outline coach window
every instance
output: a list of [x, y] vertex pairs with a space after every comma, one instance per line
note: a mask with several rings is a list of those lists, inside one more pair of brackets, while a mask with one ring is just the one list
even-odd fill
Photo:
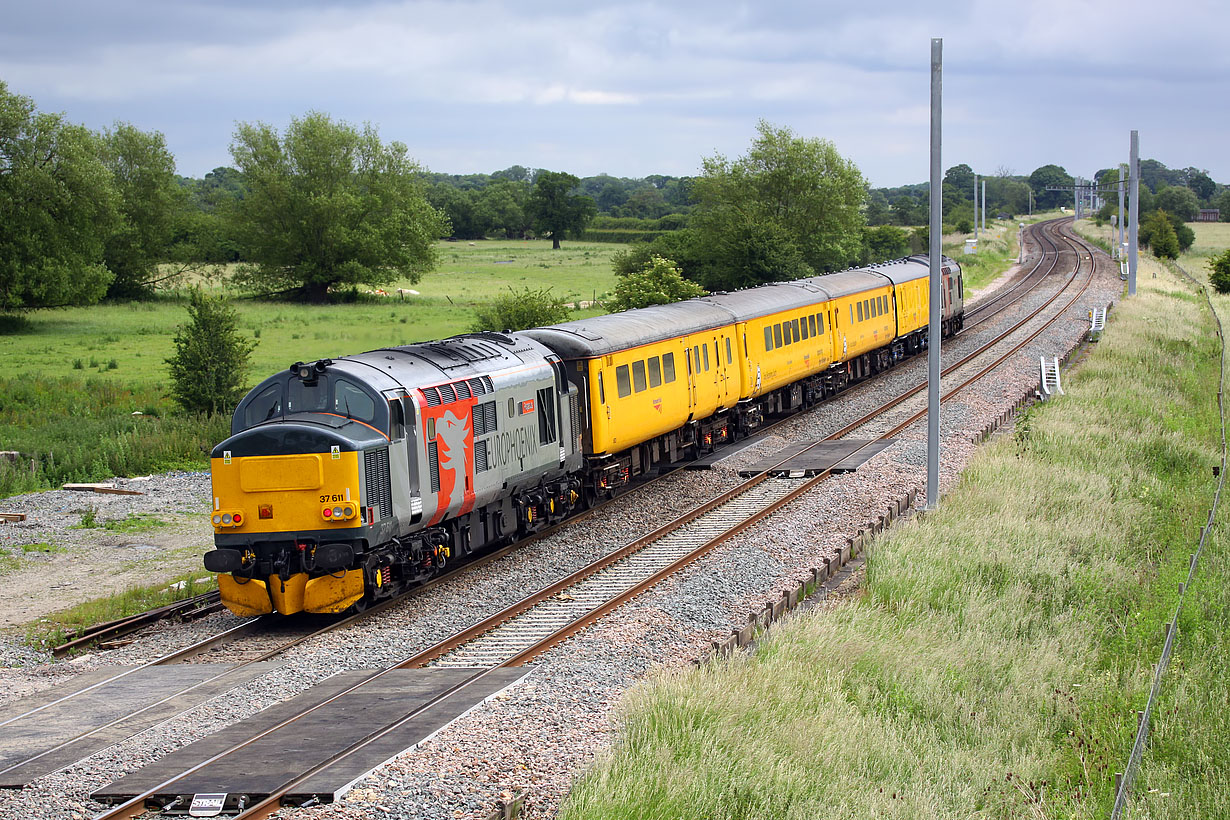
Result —
[[664, 374], [664, 379], [666, 383], [671, 383], [675, 381], [675, 374], [674, 357], [673, 353], [668, 353], [662, 356], [662, 362]]
[[251, 400], [245, 410], [244, 417], [247, 426], [252, 427], [262, 422], [282, 415], [282, 384], [273, 384]]
[[854, 317], [854, 305], [850, 303], [849, 307], [850, 315], [850, 323], [853, 324], [855, 320]]
[[765, 348], [766, 352], [773, 350], [773, 339], [772, 328], [766, 325], [764, 329], [765, 339]]
[[704, 370], [707, 372], [710, 368], [710, 359], [708, 353], [708, 348], [707, 343], [703, 348], [703, 356]]
[[651, 388], [660, 386], [662, 382], [661, 366], [659, 357], [654, 356], [648, 360], [648, 367], [649, 385]]
[[806, 316], [799, 318], [798, 323], [802, 340], [806, 340], [810, 337], [807, 318]]
[[780, 324], [773, 324], [774, 347], [777, 348], [782, 346], [782, 333]]
[[808, 325], [810, 330], [810, 335], [813, 337], [818, 335], [817, 328], [817, 318], [815, 314], [807, 316]]
[[862, 302], [857, 302], [857, 320], [861, 322], [864, 320], [864, 310]]
[[801, 340], [799, 324], [798, 320], [796, 319], [791, 321], [791, 329], [793, 341], [797, 343]]
[[728, 336], [725, 340], [726, 344], [727, 364], [733, 364], [732, 344], [731, 340]]
[[634, 391], [638, 393], [643, 391], [647, 388], [646, 377], [645, 361], [635, 361], [632, 366], [633, 385]]
[[599, 403], [604, 405], [606, 404], [603, 375], [603, 371], [599, 370], [598, 375]]
[[621, 365], [616, 368], [617, 388], [618, 396], [621, 398], [631, 395], [632, 391], [629, 369], [628, 365]]

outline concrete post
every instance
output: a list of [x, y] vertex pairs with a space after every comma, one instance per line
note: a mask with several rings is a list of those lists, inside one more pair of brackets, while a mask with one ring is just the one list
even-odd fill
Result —
[[942, 198], [941, 194], [942, 178], [941, 152], [942, 132], [941, 122], [942, 76], [942, 38], [932, 38], [931, 43], [930, 220], [929, 241], [929, 296], [928, 408], [927, 485], [927, 509], [938, 509], [940, 411], [939, 400], [941, 332], [941, 312]]

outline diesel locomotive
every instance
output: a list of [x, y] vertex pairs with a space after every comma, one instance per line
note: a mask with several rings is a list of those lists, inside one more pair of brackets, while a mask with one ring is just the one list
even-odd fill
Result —
[[[806, 408], [926, 347], [929, 297], [929, 260], [921, 257], [517, 332], [473, 334], [293, 365], [258, 384], [236, 407], [230, 436], [211, 452], [215, 548], [204, 555], [205, 568], [217, 574], [222, 600], [235, 614], [338, 612], [399, 593], [435, 574], [450, 560], [529, 535], [627, 487], [635, 478], [751, 434], [770, 416]], [[943, 258], [941, 295], [944, 336], [962, 329], [964, 297], [960, 266]]]

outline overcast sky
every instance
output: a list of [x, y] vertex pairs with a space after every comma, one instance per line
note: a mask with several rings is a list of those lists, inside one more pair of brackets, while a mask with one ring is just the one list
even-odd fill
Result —
[[198, 176], [231, 161], [229, 149], [236, 121], [263, 121], [284, 129], [290, 118], [314, 109], [354, 123], [370, 121], [386, 141], [401, 140], [422, 166], [445, 173], [491, 172], [516, 164], [589, 176], [694, 175], [704, 156], [744, 154], [760, 120], [833, 141], [877, 188], [928, 179], [930, 38], [944, 40], [944, 168], [967, 162], [977, 173], [1027, 173], [1052, 161], [1083, 176], [1127, 159], [1130, 129], [1139, 129], [1142, 155], [1173, 167], [1203, 167], [1219, 182], [1230, 183], [1230, 47], [1230, 7], [1222, 0], [1028, 0], [1016, 4], [1000, 0], [887, 0], [741, 3], [712, 0], [652, 3], [521, 0], [514, 2], [326, 2], [303, 0], [0, 0], [0, 79], [44, 109], [99, 129], [118, 120], [163, 133], [183, 175]]

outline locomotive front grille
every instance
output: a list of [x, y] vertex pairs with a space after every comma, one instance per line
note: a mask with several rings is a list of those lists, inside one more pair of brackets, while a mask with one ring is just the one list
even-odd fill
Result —
[[381, 519], [387, 519], [393, 516], [390, 478], [389, 457], [387, 448], [376, 449], [364, 452], [365, 478], [366, 493], [365, 506], [378, 507]]

